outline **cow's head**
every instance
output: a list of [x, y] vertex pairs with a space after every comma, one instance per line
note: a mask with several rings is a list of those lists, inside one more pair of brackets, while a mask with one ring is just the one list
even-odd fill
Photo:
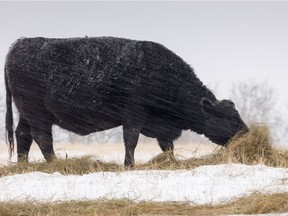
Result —
[[225, 145], [231, 138], [237, 134], [241, 135], [240, 134], [248, 132], [248, 126], [244, 123], [235, 107], [234, 103], [229, 100], [223, 100], [216, 103], [211, 102], [210, 99], [202, 98], [201, 103], [202, 110], [204, 117], [203, 134], [213, 142], [220, 145]]

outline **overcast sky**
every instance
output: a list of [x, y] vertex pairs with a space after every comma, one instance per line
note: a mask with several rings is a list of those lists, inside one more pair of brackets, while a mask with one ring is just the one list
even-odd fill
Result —
[[6, 54], [10, 45], [19, 37], [32, 37], [36, 36], [51, 37], [114, 36], [135, 39], [156, 41], [163, 44], [180, 56], [192, 66], [201, 80], [206, 84], [213, 86], [217, 85], [218, 99], [229, 97], [231, 88], [235, 84], [253, 79], [261, 81], [266, 79], [278, 91], [280, 107], [288, 109], [288, 87], [287, 83], [288, 73], [288, 2], [220, 2], [214, 1], [212, 2], [0, 2], [0, 67], [3, 68]]

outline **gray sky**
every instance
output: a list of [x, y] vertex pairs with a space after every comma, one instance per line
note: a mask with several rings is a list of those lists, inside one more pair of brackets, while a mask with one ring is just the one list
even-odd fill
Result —
[[[98, 36], [112, 36], [155, 41], [163, 44], [175, 52], [192, 66], [201, 80], [206, 84], [217, 85], [218, 99], [229, 97], [232, 84], [252, 79], [259, 80], [267, 80], [277, 91], [279, 95], [279, 103], [283, 109], [288, 109], [288, 85], [286, 84], [288, 76], [288, 2], [220, 2], [214, 1], [212, 2], [0, 2], [0, 27], [1, 31], [0, 50], [0, 67], [3, 68], [5, 57], [9, 47], [16, 39], [23, 36], [28, 37], [36, 36], [53, 37]], [[5, 91], [2, 85], [0, 92]]]

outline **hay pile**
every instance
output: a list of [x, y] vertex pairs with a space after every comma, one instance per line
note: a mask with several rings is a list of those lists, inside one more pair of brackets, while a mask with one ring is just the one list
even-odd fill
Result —
[[269, 129], [266, 125], [262, 124], [252, 124], [248, 133], [240, 137], [233, 138], [225, 149], [221, 149], [218, 154], [222, 154], [223, 157], [227, 157], [227, 162], [239, 163], [248, 164], [264, 164], [272, 166], [279, 166], [283, 165], [287, 166], [288, 161], [284, 153], [278, 150], [273, 147], [270, 133]]
[[[201, 157], [193, 157], [186, 160], [178, 160], [169, 152], [162, 153], [158, 155], [151, 160], [145, 163], [138, 163], [133, 169], [143, 170], [160, 169], [172, 170], [179, 169], [189, 169], [205, 165], [212, 165], [232, 163], [240, 163], [252, 165], [257, 164], [264, 164], [268, 166], [281, 167], [288, 167], [288, 151], [281, 151], [273, 147], [269, 130], [266, 125], [253, 124], [248, 133], [238, 138], [233, 138], [227, 146], [217, 150], [213, 154]], [[0, 167], [0, 177], [17, 173], [24, 173], [33, 171], [37, 171], [49, 173], [59, 172], [65, 175], [72, 174], [82, 175], [88, 173], [102, 171], [120, 172], [128, 169], [118, 164], [96, 160], [91, 157], [80, 157], [82, 158], [60, 159], [56, 160], [50, 163], [43, 162], [39, 163], [21, 163]]]
[[164, 152], [159, 154], [146, 163], [145, 164], [141, 164], [137, 166], [137, 164], [136, 163], [137, 168], [142, 169], [176, 169], [179, 167], [181, 167], [181, 161], [177, 160], [172, 153], [168, 151], [169, 152]]
[[257, 164], [264, 164], [270, 166], [284, 167], [288, 167], [288, 156], [287, 151], [281, 151], [272, 146], [272, 141], [269, 129], [266, 125], [262, 124], [254, 124], [249, 127], [249, 132], [245, 134], [240, 137], [236, 136], [228, 143], [227, 147], [224, 147], [214, 154], [201, 158], [195, 159], [189, 159], [189, 162], [195, 165], [217, 164], [228, 163], [240, 163], [252, 165]]
[[264, 164], [268, 166], [281, 167], [288, 167], [288, 151], [281, 151], [272, 146], [272, 141], [269, 129], [266, 125], [262, 124], [254, 124], [250, 126], [249, 132], [245, 134], [240, 137], [236, 136], [229, 142], [227, 146], [217, 150], [214, 154], [209, 155], [198, 158], [192, 158], [185, 160], [178, 161], [169, 157], [165, 156], [165, 154], [160, 154], [154, 158], [143, 167], [137, 167], [142, 169], [151, 167], [161, 169], [187, 169], [205, 165], [213, 165], [231, 163], [239, 163], [251, 165], [260, 164]]
[[250, 164], [259, 163], [263, 162], [267, 160], [269, 161], [273, 159], [273, 154], [275, 154], [272, 144], [268, 127], [264, 125], [255, 125], [257, 124], [251, 126], [248, 133], [240, 137], [233, 138], [229, 143], [227, 148], [222, 151], [224, 152], [218, 152], [225, 155], [233, 162], [238, 162], [246, 164]]

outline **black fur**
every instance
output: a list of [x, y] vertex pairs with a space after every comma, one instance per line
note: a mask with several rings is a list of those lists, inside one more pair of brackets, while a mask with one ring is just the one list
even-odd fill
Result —
[[158, 43], [109, 37], [93, 38], [84, 38], [58, 39], [36, 38], [22, 38], [15, 42], [7, 56], [5, 71], [7, 95], [7, 103], [6, 126], [9, 135], [10, 147], [13, 147], [13, 139], [11, 101], [10, 91], [20, 115], [20, 119], [16, 131], [18, 161], [27, 161], [32, 139], [37, 142], [46, 160], [50, 162], [55, 156], [52, 143], [51, 128], [53, 124], [82, 135], [104, 130], [123, 125], [124, 140], [126, 153], [125, 158], [125, 166], [131, 166], [134, 161], [134, 151], [140, 133], [157, 139], [162, 151], [173, 150], [173, 141], [180, 136], [182, 130], [190, 129], [198, 133], [203, 134], [217, 144], [225, 145], [231, 137], [243, 130], [248, 130], [231, 101], [218, 101], [210, 90], [206, 88], [196, 76], [192, 68], [174, 53]]

